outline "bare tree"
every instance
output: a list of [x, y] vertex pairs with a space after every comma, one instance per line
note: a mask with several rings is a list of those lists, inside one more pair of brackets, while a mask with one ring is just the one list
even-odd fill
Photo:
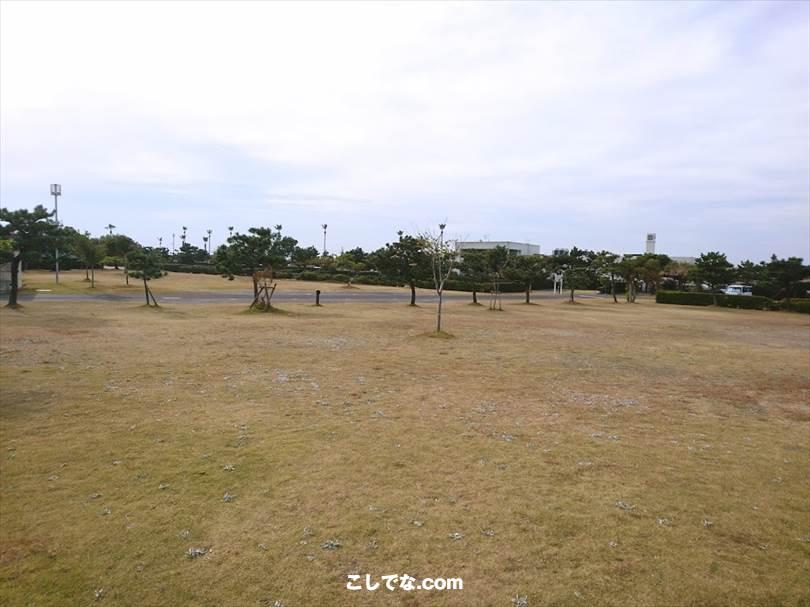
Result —
[[446, 282], [453, 270], [457, 259], [456, 244], [446, 241], [443, 234], [447, 224], [441, 223], [437, 234], [429, 230], [421, 234], [420, 238], [423, 242], [424, 250], [430, 260], [434, 287], [438, 297], [437, 318], [437, 324], [436, 333], [442, 333], [442, 315], [443, 293]]

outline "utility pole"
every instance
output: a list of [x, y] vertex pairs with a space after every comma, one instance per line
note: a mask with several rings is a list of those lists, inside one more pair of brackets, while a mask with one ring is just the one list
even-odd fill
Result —
[[326, 256], [326, 240], [327, 224], [322, 224], [323, 232], [323, 245], [322, 256]]
[[[59, 225], [58, 212], [58, 197], [61, 196], [61, 184], [51, 184], [50, 189], [50, 194], [54, 197], [55, 219], [57, 226]], [[59, 250], [57, 245], [55, 252], [55, 274], [56, 284], [59, 284]]]
[[208, 237], [208, 252], [210, 256], [212, 249], [212, 239], [211, 237], [212, 233], [212, 229], [209, 228], [207, 231]]

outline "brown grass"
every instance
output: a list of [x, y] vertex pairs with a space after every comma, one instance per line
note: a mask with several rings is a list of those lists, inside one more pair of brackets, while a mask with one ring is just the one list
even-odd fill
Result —
[[[455, 339], [423, 339], [434, 323], [434, 308], [394, 304], [280, 305], [291, 314], [244, 314], [244, 306], [164, 305], [156, 315], [133, 304], [32, 302], [21, 311], [1, 310], [0, 603], [7, 605], [83, 605], [93, 602], [95, 589], [105, 589], [101, 604], [126, 605], [347, 605], [510, 605], [513, 595], [528, 595], [530, 605], [798, 605], [810, 602], [810, 405], [810, 319], [802, 315], [593, 301], [570, 307], [555, 299], [535, 306], [509, 305], [497, 316], [462, 302], [446, 303], [446, 327]], [[463, 577], [465, 590], [453, 592], [349, 592], [346, 574]], [[211, 548], [206, 556], [190, 561], [184, 552], [194, 546]], [[338, 551], [320, 548], [331, 537], [342, 542]]]
[[[96, 288], [90, 288], [90, 283], [84, 280], [85, 275], [84, 270], [73, 270], [60, 273], [60, 285], [55, 285], [55, 277], [52, 272], [37, 270], [24, 273], [24, 292], [33, 292], [39, 289], [44, 289], [56, 293], [79, 293], [86, 294], [131, 293], [137, 295], [143, 294], [143, 283], [141, 279], [130, 278], [130, 284], [126, 286], [124, 272], [110, 269], [102, 271], [97, 269], [95, 276]], [[252, 293], [252, 278], [239, 275], [232, 280], [216, 275], [177, 273], [170, 273], [165, 277], [149, 281], [149, 285], [156, 296], [183, 293], [214, 292], [218, 291]], [[344, 283], [304, 281], [282, 279], [277, 281], [279, 285], [279, 291], [309, 293], [314, 294], [315, 289], [319, 289], [324, 293], [334, 293], [345, 294], [347, 290], [358, 291], [366, 290], [375, 292], [391, 290], [404, 294], [405, 290], [386, 287], [355, 285], [349, 287]], [[432, 294], [431, 290], [417, 290], [421, 294]]]

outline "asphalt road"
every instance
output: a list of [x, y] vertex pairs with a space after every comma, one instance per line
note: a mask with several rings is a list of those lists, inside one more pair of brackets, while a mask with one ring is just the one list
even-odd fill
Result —
[[[134, 302], [144, 300], [141, 293], [115, 294], [70, 294], [46, 292], [27, 292], [20, 294], [18, 298], [21, 303], [37, 301], [51, 301], [56, 302], [85, 301]], [[238, 302], [250, 304], [252, 298], [249, 292], [214, 291], [210, 292], [191, 292], [168, 295], [155, 294], [159, 303], [233, 303]], [[410, 293], [406, 288], [400, 292], [365, 292], [360, 290], [347, 293], [321, 292], [321, 304], [358, 302], [381, 303], [389, 302], [396, 303], [409, 303]], [[277, 291], [273, 297], [273, 301], [305, 303], [309, 302], [314, 303], [315, 298], [314, 290], [310, 293]], [[532, 299], [562, 299], [568, 297], [567, 292], [562, 295], [556, 295], [548, 291], [532, 292]], [[458, 301], [471, 300], [471, 293], [448, 292], [444, 296], [444, 301]], [[521, 293], [502, 294], [503, 301], [518, 302], [523, 301], [525, 295]], [[438, 298], [434, 295], [421, 295], [417, 294], [417, 303], [435, 303]], [[479, 293], [479, 301], [485, 305], [489, 302], [489, 293]], [[592, 298], [605, 296], [594, 294], [577, 294], [576, 298]]]

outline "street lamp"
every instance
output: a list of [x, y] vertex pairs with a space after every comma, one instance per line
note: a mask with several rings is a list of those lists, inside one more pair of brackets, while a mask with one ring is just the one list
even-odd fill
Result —
[[326, 238], [327, 224], [322, 224], [323, 234], [323, 247], [322, 256], [326, 256]]
[[[57, 226], [59, 225], [58, 212], [58, 197], [61, 196], [61, 184], [50, 184], [50, 194], [54, 197], [55, 213], [55, 219]], [[55, 252], [55, 272], [56, 284], [59, 284], [59, 250], [57, 245]]]

